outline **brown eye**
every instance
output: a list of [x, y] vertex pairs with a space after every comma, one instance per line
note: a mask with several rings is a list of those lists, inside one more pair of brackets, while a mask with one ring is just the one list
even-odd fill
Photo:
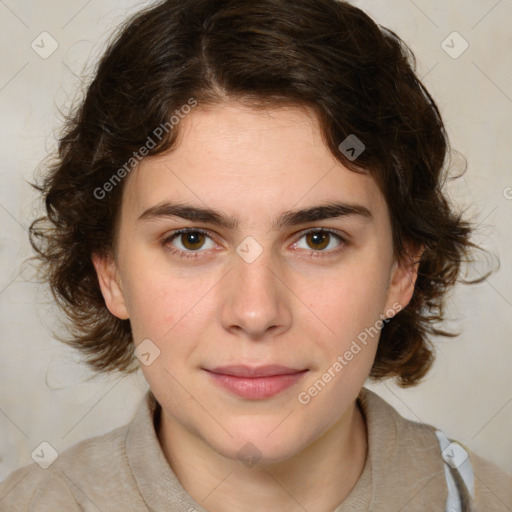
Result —
[[321, 250], [325, 249], [329, 244], [330, 239], [331, 235], [327, 232], [323, 231], [319, 231], [315, 232], [310, 232], [305, 235], [307, 243], [312, 249]]
[[194, 229], [190, 229], [186, 229], [178, 230], [172, 234], [163, 241], [163, 245], [169, 248], [171, 252], [175, 251], [181, 254], [194, 253], [198, 253], [202, 252], [206, 249], [211, 249], [215, 247], [215, 244], [207, 232], [203, 232], [202, 230]]
[[345, 238], [340, 235], [336, 232], [329, 230], [316, 228], [302, 233], [302, 235], [294, 244], [293, 249], [304, 249], [310, 252], [312, 256], [318, 256], [323, 255], [328, 256], [332, 256], [345, 249], [345, 247], [349, 245]]
[[195, 232], [191, 231], [192, 232], [181, 233], [180, 240], [183, 246], [188, 250], [196, 250], [201, 248], [204, 243], [205, 235], [199, 232]]

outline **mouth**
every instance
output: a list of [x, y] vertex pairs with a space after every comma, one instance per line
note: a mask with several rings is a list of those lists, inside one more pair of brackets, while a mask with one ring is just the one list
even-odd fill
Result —
[[214, 368], [210, 370], [205, 369], [211, 379], [218, 385], [233, 394], [246, 399], [257, 400], [269, 398], [278, 394], [284, 391], [300, 381], [309, 370], [307, 369], [297, 369], [279, 365], [273, 365], [254, 367], [242, 365], [224, 366]]

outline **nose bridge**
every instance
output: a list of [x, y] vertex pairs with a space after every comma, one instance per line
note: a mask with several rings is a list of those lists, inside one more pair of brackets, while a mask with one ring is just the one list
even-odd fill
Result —
[[225, 295], [222, 302], [222, 321], [225, 328], [231, 330], [242, 330], [252, 337], [262, 336], [270, 328], [282, 330], [288, 328], [291, 318], [291, 314], [287, 300], [286, 293], [281, 282], [284, 278], [275, 274], [280, 274], [282, 267], [277, 264], [270, 248], [261, 246], [253, 237], [247, 237], [237, 248], [233, 263], [234, 269], [227, 275], [228, 283], [224, 289]]

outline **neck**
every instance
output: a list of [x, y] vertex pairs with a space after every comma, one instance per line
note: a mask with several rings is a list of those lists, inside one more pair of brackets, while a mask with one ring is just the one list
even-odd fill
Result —
[[231, 512], [263, 510], [271, 512], [314, 510], [318, 512], [331, 512], [342, 503], [355, 485], [361, 474], [365, 463], [367, 450], [367, 436], [365, 420], [355, 401], [345, 412], [340, 419], [310, 445], [286, 460], [248, 468], [239, 461], [223, 457], [209, 446], [162, 411], [158, 435], [166, 458], [181, 484], [193, 499], [211, 512]]

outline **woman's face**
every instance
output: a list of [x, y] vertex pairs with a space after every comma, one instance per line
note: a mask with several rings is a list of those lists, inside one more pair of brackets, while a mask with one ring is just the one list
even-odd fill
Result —
[[169, 154], [143, 160], [126, 180], [119, 225], [116, 263], [94, 258], [106, 303], [113, 315], [130, 320], [142, 370], [168, 421], [181, 427], [220, 454], [233, 459], [251, 449], [268, 462], [287, 459], [305, 448], [342, 419], [345, 412], [352, 406], [373, 364], [383, 317], [390, 317], [407, 304], [413, 291], [415, 274], [394, 262], [390, 221], [385, 199], [371, 176], [349, 171], [334, 158], [322, 140], [316, 118], [306, 110], [290, 109], [255, 110], [232, 102], [203, 110], [200, 105], [180, 122], [179, 145]]

